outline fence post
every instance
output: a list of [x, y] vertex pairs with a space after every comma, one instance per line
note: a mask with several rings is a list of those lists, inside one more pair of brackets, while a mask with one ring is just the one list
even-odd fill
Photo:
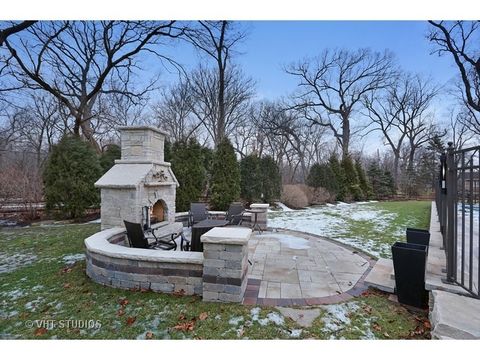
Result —
[[446, 238], [447, 273], [447, 282], [454, 282], [456, 273], [455, 264], [455, 253], [456, 239], [454, 238], [455, 234], [455, 220], [456, 182], [456, 166], [454, 156], [454, 152], [453, 143], [449, 141], [446, 159], [447, 172], [446, 185], [447, 199], [446, 213], [447, 211]]

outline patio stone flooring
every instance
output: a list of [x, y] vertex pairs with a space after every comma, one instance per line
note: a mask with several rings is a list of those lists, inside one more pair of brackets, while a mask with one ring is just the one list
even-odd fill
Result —
[[368, 288], [363, 281], [376, 261], [367, 255], [345, 245], [315, 235], [294, 231], [273, 229], [259, 234], [255, 232], [249, 242], [249, 260], [252, 264], [249, 267], [247, 287], [243, 303], [276, 306], [330, 304], [344, 301], [359, 295]]

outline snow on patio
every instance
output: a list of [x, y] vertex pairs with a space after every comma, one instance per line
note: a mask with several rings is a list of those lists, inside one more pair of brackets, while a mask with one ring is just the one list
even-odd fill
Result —
[[383, 232], [388, 228], [396, 236], [400, 237], [404, 236], [405, 228], [402, 224], [392, 231], [391, 226], [397, 215], [375, 207], [373, 202], [361, 202], [349, 204], [340, 202], [336, 205], [329, 204], [326, 206], [315, 206], [302, 210], [282, 210], [269, 212], [268, 217], [269, 226], [306, 232], [334, 239], [346, 244], [354, 246], [375, 256], [383, 256], [390, 253], [391, 244], [382, 242], [376, 239], [357, 236], [349, 231], [350, 225], [352, 222], [367, 222], [372, 231]]

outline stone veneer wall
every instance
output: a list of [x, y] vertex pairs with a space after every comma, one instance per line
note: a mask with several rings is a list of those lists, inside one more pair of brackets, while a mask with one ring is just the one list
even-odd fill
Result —
[[248, 261], [248, 241], [252, 233], [251, 229], [238, 227], [215, 228], [202, 235], [201, 239], [204, 249], [203, 253], [204, 257], [203, 268], [203, 300], [217, 302], [242, 302], [247, 283]]
[[86, 273], [95, 282], [108, 286], [125, 289], [143, 289], [166, 293], [181, 292], [186, 295], [202, 295], [204, 301], [227, 302], [242, 302], [247, 282], [248, 262], [248, 241], [251, 235], [251, 229], [238, 227], [214, 228], [202, 236], [201, 240], [204, 245], [204, 252], [165, 251], [129, 248], [126, 243], [125, 229], [121, 228], [115, 228], [104, 230], [91, 236], [85, 240], [86, 250]]
[[167, 293], [182, 292], [186, 295], [202, 295], [203, 257], [202, 253], [186, 252], [155, 251], [144, 249], [135, 249], [124, 246], [126, 241], [123, 228], [113, 228], [95, 234], [85, 240], [86, 252], [87, 275], [94, 281], [101, 284], [117, 288], [130, 289], [143, 289]]

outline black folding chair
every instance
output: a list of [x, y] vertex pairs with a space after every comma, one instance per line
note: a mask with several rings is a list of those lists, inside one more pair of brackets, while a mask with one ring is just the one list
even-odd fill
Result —
[[245, 211], [244, 205], [242, 203], [238, 202], [234, 202], [230, 204], [230, 205], [226, 215], [226, 220], [229, 221], [229, 225], [241, 225], [243, 220], [243, 216]]
[[208, 218], [208, 214], [207, 207], [206, 203], [196, 202], [190, 204], [190, 207], [188, 219], [188, 227], [190, 227], [196, 223], [197, 223]]
[[177, 236], [184, 236], [181, 234], [172, 234], [170, 240], [163, 240], [157, 239], [154, 235], [155, 242], [150, 244], [144, 232], [141, 224], [133, 223], [123, 220], [127, 231], [127, 236], [130, 246], [134, 248], [153, 249], [172, 250], [176, 250], [177, 246], [176, 242], [174, 241]]

